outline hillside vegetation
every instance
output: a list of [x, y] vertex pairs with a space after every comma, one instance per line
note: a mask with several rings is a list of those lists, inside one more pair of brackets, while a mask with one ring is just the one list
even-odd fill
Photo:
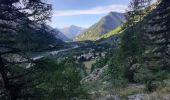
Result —
[[125, 14], [112, 12], [90, 28], [83, 34], [79, 35], [76, 42], [71, 42], [65, 43], [58, 36], [58, 30], [54, 30], [46, 25], [46, 21], [50, 19], [51, 15], [52, 5], [42, 0], [2, 0], [0, 3], [0, 100], [169, 100], [170, 98], [170, 28], [170, 5], [169, 0], [158, 0], [154, 6], [149, 2], [152, 0], [131, 0], [127, 11]]
[[100, 38], [108, 38], [115, 35], [121, 34], [123, 31], [122, 30], [122, 26], [121, 25], [119, 26], [115, 29], [101, 36]]
[[76, 41], [92, 40], [94, 41], [95, 40], [99, 39], [100, 37], [101, 36], [107, 33], [116, 28], [124, 22], [124, 15], [123, 13], [111, 12], [107, 15], [108, 16], [103, 17], [99, 22], [92, 26], [83, 33], [76, 37]]
[[[139, 20], [131, 25], [125, 28], [125, 30], [121, 32], [120, 39], [121, 37], [121, 42], [119, 47], [110, 51], [106, 57], [101, 59], [92, 67], [93, 75], [97, 74], [99, 76], [91, 78], [92, 82], [88, 81], [86, 82], [87, 88], [91, 90], [92, 92], [96, 91], [96, 94], [92, 94], [97, 98], [101, 98], [105, 95], [110, 93], [112, 96], [108, 98], [117, 98], [117, 96], [123, 99], [127, 99], [134, 98], [131, 100], [136, 100], [137, 98], [146, 100], [154, 99], [160, 100], [163, 98], [169, 98], [169, 93], [168, 89], [169, 85], [169, 72], [170, 60], [169, 56], [170, 52], [169, 46], [169, 42], [168, 42], [170, 38], [168, 34], [169, 34], [168, 24], [169, 20], [169, 4], [167, 4], [168, 0], [162, 0], [158, 6], [150, 12], [145, 15], [139, 22]], [[102, 70], [97, 73], [97, 69]], [[136, 15], [134, 19], [136, 21]], [[124, 24], [129, 24], [128, 22]], [[93, 87], [95, 83], [95, 88]]]

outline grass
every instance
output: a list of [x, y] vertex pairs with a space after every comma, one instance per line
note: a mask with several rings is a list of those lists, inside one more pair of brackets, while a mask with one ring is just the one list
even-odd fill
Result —
[[143, 85], [139, 85], [131, 84], [126, 87], [119, 90], [118, 93], [121, 97], [125, 98], [130, 95], [138, 94], [139, 92], [139, 94], [144, 92], [144, 88], [145, 89]]
[[[99, 40], [103, 38], [107, 38], [111, 36], [121, 34], [123, 32], [121, 27], [123, 26], [121, 25], [119, 26], [113, 30], [101, 36], [99, 36], [95, 34], [88, 34], [87, 36], [87, 32], [85, 35], [81, 35], [77, 37], [76, 41], [79, 41], [90, 40], [94, 41]], [[99, 33], [93, 30], [95, 32], [90, 32], [93, 33]]]
[[164, 81], [165, 85], [166, 86], [161, 86], [157, 88], [157, 90], [150, 94], [153, 95], [151, 96], [158, 98], [159, 99], [163, 97], [169, 97], [170, 99], [170, 80], [166, 80]]
[[90, 73], [92, 65], [96, 63], [96, 60], [92, 60], [90, 61], [86, 61], [82, 63], [84, 64], [88, 74], [89, 73]]
[[[141, 84], [142, 85], [138, 84], [130, 84], [125, 87], [120, 88], [116, 88], [109, 85], [105, 87], [109, 87], [106, 89], [102, 90], [103, 86], [102, 84], [101, 86], [101, 82], [97, 83], [95, 83], [93, 87], [90, 87], [93, 88], [96, 86], [98, 86], [101, 88], [97, 88], [99, 89], [95, 92], [94, 93], [98, 93], [99, 97], [103, 97], [109, 94], [117, 95], [121, 97], [121, 100], [127, 100], [128, 98], [128, 96], [139, 94], [144, 94], [148, 95], [151, 99], [152, 100], [163, 100], [164, 97], [169, 97], [170, 99], [170, 80], [166, 80], [166, 84], [163, 88], [162, 86], [158, 87], [159, 88], [155, 91], [151, 93], [150, 93], [146, 91], [145, 90], [145, 86]], [[92, 94], [94, 95], [96, 94]]]
[[105, 34], [100, 37], [102, 38], [107, 38], [114, 35], [121, 34], [123, 32], [121, 28], [123, 26], [121, 25], [119, 26], [115, 29], [110, 32]]
[[146, 92], [145, 89], [144, 85], [130, 85], [117, 91], [117, 92], [119, 95], [120, 96], [123, 98], [127, 98], [127, 96], [131, 95], [138, 94], [142, 93], [147, 94], [153, 99], [151, 100], [162, 100], [164, 96], [165, 97], [169, 97], [170, 99], [170, 80], [166, 80], [164, 81], [165, 85], [161, 86], [161, 84], [157, 89], [157, 90], [151, 93]]

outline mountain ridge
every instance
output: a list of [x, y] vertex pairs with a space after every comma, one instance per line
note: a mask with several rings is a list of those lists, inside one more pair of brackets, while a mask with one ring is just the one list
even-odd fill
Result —
[[72, 25], [71, 26], [59, 29], [63, 34], [69, 38], [69, 39], [74, 40], [75, 38], [76, 37], [80, 34], [86, 29], [78, 26]]
[[55, 36], [57, 38], [61, 39], [63, 41], [71, 41], [68, 37], [63, 34], [59, 29], [51, 27], [51, 26], [48, 25], [46, 26], [48, 31], [52, 31], [52, 32]]
[[94, 41], [95, 40], [99, 39], [100, 37], [101, 36], [115, 29], [122, 24], [125, 20], [124, 13], [112, 12], [110, 12], [110, 13], [102, 18], [101, 19], [100, 21], [93, 25], [83, 33], [76, 37], [76, 41], [92, 40]]

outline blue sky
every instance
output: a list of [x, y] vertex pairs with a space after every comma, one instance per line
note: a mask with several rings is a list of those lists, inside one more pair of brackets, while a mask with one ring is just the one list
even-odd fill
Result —
[[104, 16], [108, 14], [108, 13], [112, 11], [119, 12], [124, 12], [127, 7], [129, 0], [49, 0], [50, 2], [53, 6], [53, 14], [52, 21], [49, 23], [52, 27], [57, 28], [55, 27], [60, 28], [67, 27], [71, 25], [74, 25], [87, 28], [90, 26], [94, 24], [98, 21]]

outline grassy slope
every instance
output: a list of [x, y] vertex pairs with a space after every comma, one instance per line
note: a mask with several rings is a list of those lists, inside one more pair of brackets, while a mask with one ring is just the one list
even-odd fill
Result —
[[[100, 37], [99, 39], [105, 38], [109, 38], [109, 37], [123, 33], [125, 31], [122, 31], [121, 26], [123, 25], [121, 25], [119, 26], [115, 29], [101, 36]], [[152, 12], [156, 7], [158, 4], [153, 4], [151, 7], [151, 8], [145, 10], [150, 10], [147, 12]]]
[[115, 29], [101, 36], [100, 39], [103, 38], [108, 38], [112, 36], [117, 35], [122, 33], [121, 26], [122, 25], [119, 26]]
[[100, 39], [102, 35], [107, 33], [113, 29], [114, 29], [122, 23], [124, 19], [119, 18], [123, 15], [115, 14], [111, 14], [109, 15], [108, 15], [102, 18], [99, 22], [92, 26], [82, 34], [76, 37], [77, 42], [78, 41], [90, 40], [94, 40], [93, 41]]
[[93, 61], [87, 61], [82, 63], [86, 66], [85, 67], [88, 74], [89, 74], [91, 70], [92, 65], [96, 63], [96, 60], [91, 60]]

